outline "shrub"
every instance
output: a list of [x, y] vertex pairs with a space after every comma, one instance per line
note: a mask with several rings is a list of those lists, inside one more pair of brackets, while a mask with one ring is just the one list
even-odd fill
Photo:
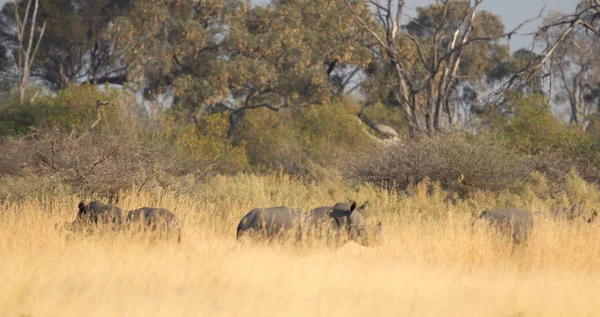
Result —
[[570, 170], [574, 167], [586, 181], [600, 183], [600, 174], [597, 170], [600, 166], [600, 141], [581, 131], [577, 127], [565, 124], [552, 114], [550, 107], [546, 102], [546, 96], [536, 95], [527, 95], [514, 99], [506, 106], [508, 114], [495, 116], [494, 127], [499, 133], [500, 138], [506, 140], [510, 146], [520, 153], [527, 155], [532, 155], [533, 168], [545, 174], [553, 184], [563, 184]]
[[494, 129], [499, 130], [501, 137], [505, 139], [514, 147], [519, 151], [529, 154], [534, 154], [551, 149], [563, 149], [572, 147], [579, 143], [585, 139], [585, 135], [559, 121], [559, 119], [552, 114], [550, 106], [546, 102], [547, 97], [540, 95], [527, 95], [520, 98], [511, 99], [512, 102], [506, 105], [507, 113], [500, 115], [496, 115], [494, 122]]
[[162, 120], [160, 124], [164, 128], [162, 137], [169, 141], [175, 150], [188, 157], [188, 159], [199, 163], [203, 166], [210, 166], [212, 170], [224, 173], [231, 174], [244, 169], [249, 165], [244, 146], [234, 146], [227, 136], [227, 132], [229, 123], [225, 114], [219, 113], [203, 117], [201, 122], [197, 123], [187, 121], [179, 117], [177, 113], [172, 113], [165, 116]]
[[[4, 104], [0, 109], [0, 135], [28, 134], [31, 127], [42, 129], [56, 128], [63, 131], [72, 131], [80, 133], [87, 129], [91, 123], [97, 119], [97, 110], [96, 105], [98, 101], [109, 101], [116, 96], [116, 91], [101, 91], [96, 87], [88, 84], [72, 86], [59, 92], [56, 96], [48, 95], [43, 95], [23, 105], [15, 100]], [[100, 109], [105, 121], [109, 122], [114, 119], [118, 112], [117, 107], [110, 105]]]
[[[243, 149], [233, 148], [225, 136], [226, 126], [222, 117], [215, 116], [208, 118], [204, 126], [200, 127], [194, 124], [176, 120], [174, 116], [161, 114], [157, 117], [149, 117], [143, 108], [135, 106], [134, 97], [123, 94], [113, 97], [111, 104], [111, 116], [107, 118], [103, 117], [95, 129], [76, 129], [74, 134], [70, 129], [49, 128], [33, 129], [27, 136], [6, 138], [0, 141], [5, 151], [0, 152], [0, 175], [15, 177], [23, 177], [29, 175], [54, 178], [80, 192], [115, 197], [120, 191], [130, 188], [140, 189], [150, 187], [172, 188], [180, 178], [202, 178], [217, 172], [240, 171], [246, 164]], [[88, 127], [94, 121], [82, 123], [82, 127]]]
[[526, 160], [515, 155], [505, 143], [488, 137], [467, 138], [461, 135], [453, 135], [428, 138], [407, 139], [392, 145], [382, 146], [379, 149], [350, 162], [347, 168], [347, 175], [359, 180], [374, 183], [389, 189], [403, 190], [410, 186], [420, 182], [428, 177], [433, 181], [437, 181], [445, 189], [464, 195], [475, 189], [492, 190], [496, 191], [515, 186], [526, 181], [531, 171]]
[[113, 197], [120, 191], [135, 186], [150, 186], [154, 184], [166, 186], [171, 182], [170, 175], [178, 175], [184, 172], [176, 154], [167, 147], [145, 147], [136, 142], [114, 136], [99, 134], [78, 140], [74, 140], [65, 133], [55, 130], [41, 130], [25, 138], [4, 140], [2, 146], [11, 150], [1, 153], [0, 158], [0, 174], [16, 177], [32, 175], [53, 177], [81, 192], [93, 193]]
[[318, 178], [326, 177], [338, 170], [339, 164], [352, 156], [358, 151], [368, 150], [372, 143], [363, 130], [363, 125], [356, 117], [357, 110], [348, 106], [336, 105], [326, 105], [292, 109], [285, 109], [276, 113], [268, 110], [260, 109], [247, 114], [245, 122], [236, 139], [244, 142], [249, 161], [256, 170], [277, 169], [281, 168], [286, 173], [303, 175]]

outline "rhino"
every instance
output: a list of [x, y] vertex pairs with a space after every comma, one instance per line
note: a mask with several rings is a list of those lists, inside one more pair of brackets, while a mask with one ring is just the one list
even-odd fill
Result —
[[333, 206], [324, 206], [313, 209], [308, 212], [309, 229], [313, 231], [316, 236], [321, 236], [324, 234], [331, 236], [332, 234], [336, 240], [343, 239], [340, 235], [345, 235], [346, 238], [364, 246], [377, 245], [381, 243], [383, 239], [383, 225], [380, 221], [375, 227], [374, 230], [370, 230], [362, 216], [365, 214], [369, 203], [365, 202], [362, 206], [356, 208], [356, 202], [352, 201], [350, 205], [344, 202], [338, 203]]
[[181, 228], [175, 214], [168, 210], [163, 208], [142, 207], [138, 209], [128, 211], [126, 219], [126, 225], [130, 228], [134, 225], [138, 225], [139, 228], [143, 230], [149, 229], [151, 231], [155, 231], [158, 229], [167, 233], [177, 229], [177, 240], [179, 244], [181, 241]]
[[534, 222], [533, 221], [533, 215], [530, 211], [516, 208], [508, 208], [506, 209], [486, 210], [481, 213], [475, 223], [482, 221], [487, 221], [489, 225], [496, 229], [498, 231], [511, 237], [514, 244], [518, 245], [526, 242], [532, 230]]
[[86, 205], [83, 200], [78, 203], [78, 212], [74, 222], [65, 222], [63, 227], [69, 230], [73, 230], [81, 227], [87, 225], [111, 224], [117, 227], [122, 224], [122, 210], [117, 206], [105, 204], [99, 201], [92, 201]]
[[[351, 239], [360, 244], [367, 246], [370, 241], [366, 223], [361, 216], [367, 204], [357, 207], [356, 201], [350, 204], [344, 203], [338, 203], [333, 206], [324, 206], [313, 209], [307, 212], [283, 206], [268, 208], [256, 208], [247, 213], [238, 224], [236, 236], [238, 240], [244, 235], [253, 234], [259, 234], [271, 241], [288, 237], [294, 238], [298, 242], [309, 236], [319, 239], [324, 239], [341, 245]], [[377, 239], [382, 236], [382, 224], [379, 223], [371, 236]]]
[[246, 235], [260, 234], [269, 239], [284, 235], [288, 232], [293, 229], [296, 224], [300, 223], [303, 216], [301, 211], [284, 206], [276, 206], [278, 207], [262, 208], [255, 208], [248, 212], [240, 221], [237, 227], [236, 234], [237, 241]]
[[581, 219], [586, 222], [590, 223], [594, 222], [598, 214], [596, 210], [590, 210], [581, 205], [574, 205], [569, 208], [567, 207], [556, 207], [552, 208], [550, 212], [553, 217], [558, 220], [576, 221], [577, 219]]

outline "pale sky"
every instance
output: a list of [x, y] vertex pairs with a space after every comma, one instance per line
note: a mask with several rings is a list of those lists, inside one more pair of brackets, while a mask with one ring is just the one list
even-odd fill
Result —
[[[543, 6], [543, 0], [485, 0], [482, 5], [482, 9], [488, 10], [501, 16], [506, 26], [507, 30], [515, 27], [524, 20], [534, 17], [538, 15]], [[552, 10], [559, 10], [567, 12], [573, 12], [578, 0], [545, 0], [546, 6], [545, 15]], [[531, 37], [517, 36], [511, 39], [511, 47], [512, 51], [531, 44]], [[433, 2], [430, 0], [406, 0], [407, 7], [413, 9], [407, 12], [407, 14], [413, 14], [415, 6], [423, 6]], [[521, 32], [529, 32], [534, 31], [541, 22], [538, 20], [523, 28]], [[252, 0], [256, 4], [264, 4], [269, 0]], [[0, 6], [4, 5], [8, 0], [0, 0]]]
[[[540, 12], [544, 5], [544, 0], [484, 0], [481, 9], [490, 11], [501, 16], [506, 26], [506, 31], [513, 29], [525, 20], [536, 17]], [[547, 15], [551, 10], [558, 10], [570, 13], [574, 11], [578, 0], [545, 0], [546, 6], [543, 16]], [[530, 45], [532, 40], [531, 37], [519, 36], [511, 37], [511, 50], [513, 51]], [[406, 0], [407, 9], [406, 14], [414, 16], [414, 7], [425, 6], [434, 2], [431, 0]], [[541, 23], [541, 19], [531, 22], [528, 26], [521, 29], [522, 33], [533, 32]], [[256, 4], [263, 4], [268, 2], [268, 0], [252, 0]]]

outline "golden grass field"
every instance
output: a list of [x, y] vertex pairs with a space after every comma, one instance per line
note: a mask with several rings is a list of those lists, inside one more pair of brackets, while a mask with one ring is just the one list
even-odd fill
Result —
[[[526, 188], [521, 195], [477, 193], [469, 200], [451, 200], [434, 184], [420, 184], [401, 197], [367, 186], [351, 187], [338, 180], [318, 185], [303, 183], [285, 176], [243, 176], [233, 177], [220, 176], [185, 193], [155, 191], [136, 193], [124, 193], [118, 205], [125, 210], [145, 206], [160, 206], [170, 209], [183, 220], [183, 242], [178, 246], [175, 240], [150, 242], [147, 236], [105, 231], [92, 234], [74, 234], [55, 229], [55, 224], [73, 220], [80, 197], [70, 194], [6, 203], [0, 206], [0, 316], [12, 317], [129, 316], [518, 316], [600, 316], [600, 224], [565, 224], [540, 218], [527, 246], [512, 253], [505, 241], [486, 230], [472, 230], [471, 219], [485, 208], [516, 206], [546, 212], [552, 203], [566, 204], [577, 201], [597, 206], [599, 194], [594, 187], [575, 181], [559, 201], [544, 197], [544, 185], [539, 182]], [[285, 205], [306, 209], [348, 200], [372, 203], [367, 222], [384, 221], [385, 241], [381, 247], [367, 248], [350, 243], [338, 249], [280, 247], [269, 245], [235, 243], [235, 229], [240, 218], [252, 208]]]

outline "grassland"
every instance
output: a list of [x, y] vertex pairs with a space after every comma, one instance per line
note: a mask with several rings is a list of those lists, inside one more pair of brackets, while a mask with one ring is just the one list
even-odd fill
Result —
[[[405, 195], [393, 195], [369, 186], [351, 187], [338, 180], [320, 184], [308, 184], [280, 175], [262, 176], [218, 177], [185, 191], [153, 191], [124, 193], [118, 205], [124, 209], [146, 206], [160, 206], [170, 209], [184, 221], [182, 245], [172, 241], [149, 242], [146, 236], [101, 231], [91, 234], [74, 234], [55, 229], [55, 224], [74, 219], [80, 195], [66, 193], [5, 202], [0, 208], [0, 316], [62, 317], [77, 316], [446, 316], [594, 316], [600, 313], [600, 243], [600, 224], [566, 224], [540, 218], [528, 244], [515, 252], [500, 238], [485, 230], [471, 229], [472, 217], [485, 208], [516, 206], [546, 212], [552, 204], [585, 203], [594, 207], [598, 204], [598, 190], [575, 179], [568, 184], [564, 196], [551, 199], [541, 182], [529, 185], [519, 194], [475, 193], [471, 199], [456, 199], [433, 184], [424, 183], [414, 187]], [[235, 242], [235, 228], [240, 218], [253, 207], [285, 205], [306, 209], [350, 199], [362, 202], [369, 199], [372, 207], [368, 222], [383, 221], [385, 225], [385, 241], [382, 247], [366, 248], [350, 243], [339, 249], [241, 245]]]

